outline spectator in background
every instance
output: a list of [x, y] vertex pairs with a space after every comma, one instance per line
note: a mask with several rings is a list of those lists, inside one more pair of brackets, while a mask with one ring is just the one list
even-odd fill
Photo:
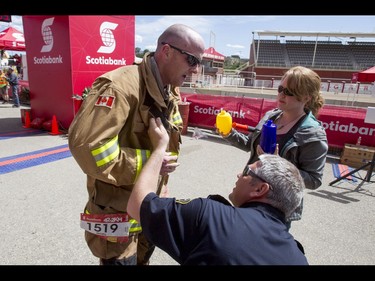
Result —
[[22, 60], [21, 56], [17, 53], [13, 56], [13, 59], [15, 63], [17, 71], [17, 74], [20, 75], [21, 75], [21, 66]]
[[17, 75], [15, 74], [13, 69], [12, 68], [8, 68], [7, 72], [7, 76], [6, 78], [9, 83], [12, 90], [12, 95], [13, 103], [14, 103], [12, 107], [20, 107], [20, 103], [19, 99], [18, 90], [19, 83]]
[[2, 104], [9, 102], [9, 98], [8, 93], [9, 84], [6, 78], [6, 76], [2, 69], [0, 69], [0, 93], [2, 97], [3, 101]]
[[10, 57], [7, 51], [5, 50], [1, 50], [1, 66], [8, 66], [9, 62], [9, 59]]

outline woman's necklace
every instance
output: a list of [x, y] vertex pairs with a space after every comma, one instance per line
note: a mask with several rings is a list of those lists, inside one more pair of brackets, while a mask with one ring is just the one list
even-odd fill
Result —
[[280, 130], [292, 123], [298, 120], [303, 116], [306, 114], [304, 113], [300, 115], [296, 118], [286, 123], [281, 125], [277, 124], [277, 130]]

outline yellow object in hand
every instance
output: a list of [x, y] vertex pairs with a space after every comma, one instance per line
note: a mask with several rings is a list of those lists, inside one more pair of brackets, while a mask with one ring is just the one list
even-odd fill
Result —
[[226, 135], [231, 132], [232, 126], [232, 117], [229, 113], [222, 109], [220, 113], [216, 116], [216, 127], [219, 131], [222, 134]]

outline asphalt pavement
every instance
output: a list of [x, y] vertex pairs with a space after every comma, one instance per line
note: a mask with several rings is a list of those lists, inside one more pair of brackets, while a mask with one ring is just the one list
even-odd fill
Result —
[[[66, 134], [52, 135], [47, 132], [31, 134], [17, 134], [29, 129], [22, 128], [20, 109], [5, 105], [0, 105], [0, 219], [2, 227], [0, 229], [0, 265], [98, 265], [98, 259], [92, 255], [85, 242], [83, 232], [79, 224], [79, 218], [87, 199], [84, 175], [72, 156], [45, 163], [1, 173], [9, 159], [18, 155], [62, 146], [68, 143]], [[335, 179], [331, 163], [337, 163], [337, 158], [329, 157], [324, 171], [323, 184], [318, 190], [305, 190], [304, 211], [302, 220], [292, 223], [291, 232], [304, 246], [307, 258], [311, 265], [375, 265], [375, 184], [360, 180], [356, 182], [343, 180], [329, 187], [329, 183]], [[210, 194], [220, 194], [227, 197], [236, 182], [236, 174], [241, 171], [248, 158], [248, 154], [227, 144], [212, 131], [189, 127], [187, 135], [182, 136], [182, 147], [179, 159], [180, 167], [171, 175], [169, 183], [170, 196], [180, 198], [205, 197]], [[151, 265], [176, 265], [177, 263], [161, 250], [157, 248], [151, 259]], [[360, 175], [365, 178], [367, 171], [359, 171]]]

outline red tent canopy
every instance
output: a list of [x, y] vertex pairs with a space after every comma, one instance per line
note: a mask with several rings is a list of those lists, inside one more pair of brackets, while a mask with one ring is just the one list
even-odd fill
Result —
[[225, 56], [217, 52], [213, 47], [210, 47], [204, 51], [203, 58], [210, 59], [220, 60], [223, 61], [225, 60]]
[[375, 66], [368, 69], [358, 73], [358, 76], [357, 81], [360, 82], [374, 82], [375, 80]]
[[16, 29], [12, 27], [10, 27], [0, 32], [0, 49], [8, 50], [21, 51], [25, 51], [26, 47], [25, 46], [25, 41], [23, 33]]

